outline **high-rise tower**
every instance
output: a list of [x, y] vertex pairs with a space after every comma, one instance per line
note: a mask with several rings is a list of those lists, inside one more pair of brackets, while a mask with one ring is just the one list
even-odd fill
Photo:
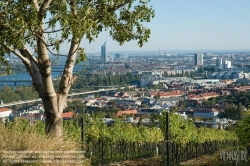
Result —
[[194, 56], [195, 61], [195, 65], [200, 66], [204, 65], [203, 64], [203, 54], [195, 54], [195, 58]]
[[216, 61], [216, 66], [221, 69], [222, 69], [222, 58], [217, 58]]
[[231, 61], [225, 60], [224, 60], [222, 64], [222, 71], [226, 71], [231, 68]]
[[106, 61], [107, 63], [107, 58], [106, 45], [106, 41], [101, 47], [101, 61], [105, 63]]

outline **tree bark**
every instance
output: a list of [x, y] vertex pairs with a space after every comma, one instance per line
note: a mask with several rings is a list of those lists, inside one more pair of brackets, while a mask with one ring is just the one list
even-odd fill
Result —
[[26, 58], [30, 61], [24, 63], [26, 67], [28, 72], [32, 79], [32, 82], [33, 86], [38, 93], [39, 97], [43, 99], [44, 91], [42, 83], [41, 74], [40, 76], [39, 70], [37, 66], [38, 65], [37, 60], [25, 46], [24, 47], [23, 49], [19, 49], [20, 53], [22, 54], [24, 58]]
[[[37, 47], [38, 59], [37, 66], [39, 70], [39, 72], [41, 76], [41, 82], [43, 86], [43, 92], [42, 99], [44, 107], [45, 113], [45, 120], [46, 128], [45, 126], [46, 133], [53, 137], [60, 137], [62, 136], [63, 126], [63, 120], [62, 118], [63, 108], [60, 107], [60, 105], [64, 105], [64, 103], [58, 102], [58, 97], [56, 92], [55, 91], [51, 74], [51, 62], [47, 51], [47, 47], [45, 43], [44, 42], [45, 37], [43, 33], [44, 29], [44, 17], [49, 5], [53, 1], [51, 0], [45, 0], [41, 5], [38, 12], [37, 14], [39, 22], [39, 27], [36, 32], [37, 42]], [[38, 10], [38, 9], [37, 1], [33, 1], [37, 10]]]
[[38, 61], [39, 65], [38, 66], [39, 70], [42, 80], [43, 90], [44, 88], [44, 94], [42, 99], [44, 106], [45, 114], [46, 120], [45, 118], [46, 128], [46, 134], [51, 134], [51, 136], [56, 137], [61, 137], [62, 135], [62, 117], [63, 109], [59, 110], [58, 107], [57, 99], [57, 95], [55, 91], [51, 74], [51, 62], [48, 55], [45, 44], [43, 43], [42, 39], [38, 38], [37, 40], [38, 52]]

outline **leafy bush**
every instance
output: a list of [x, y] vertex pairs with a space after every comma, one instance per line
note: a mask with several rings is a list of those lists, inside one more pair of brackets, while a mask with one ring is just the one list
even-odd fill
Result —
[[250, 148], [250, 132], [249, 134], [250, 128], [250, 116], [248, 115], [244, 120], [237, 123], [236, 128], [236, 133], [241, 143], [241, 144], [245, 145]]
[[[186, 120], [173, 112], [172, 111], [169, 115], [170, 125], [169, 123], [170, 136], [170, 140], [180, 144], [185, 145], [188, 143], [202, 143], [208, 141], [212, 141], [216, 140], [220, 141], [227, 140], [238, 140], [238, 139], [235, 133], [231, 131], [231, 132], [223, 130], [207, 128], [205, 127], [197, 128], [192, 121], [190, 121]], [[160, 127], [163, 133], [165, 134], [166, 126], [166, 111], [164, 111], [162, 115], [161, 117], [160, 115]]]

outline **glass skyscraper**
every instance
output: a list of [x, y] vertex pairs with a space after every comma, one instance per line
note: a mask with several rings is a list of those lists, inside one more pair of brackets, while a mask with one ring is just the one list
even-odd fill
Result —
[[103, 62], [107, 62], [107, 58], [106, 45], [106, 41], [101, 47], [101, 61]]

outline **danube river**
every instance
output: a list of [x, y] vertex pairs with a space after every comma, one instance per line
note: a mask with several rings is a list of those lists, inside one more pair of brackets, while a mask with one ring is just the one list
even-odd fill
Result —
[[[30, 75], [27, 73], [22, 73], [20, 74], [4, 76], [0, 76], [0, 89], [5, 85], [15, 88], [17, 86], [23, 85], [30, 86], [32, 84]], [[60, 76], [61, 76], [62, 73], [64, 68], [64, 65], [57, 65], [52, 67], [52, 78], [54, 78]], [[84, 65], [76, 65], [74, 68], [74, 73], [83, 69], [84, 67]], [[27, 80], [27, 82], [18, 82], [15, 84], [13, 80]], [[10, 80], [10, 82], [5, 82], [2, 80]]]

